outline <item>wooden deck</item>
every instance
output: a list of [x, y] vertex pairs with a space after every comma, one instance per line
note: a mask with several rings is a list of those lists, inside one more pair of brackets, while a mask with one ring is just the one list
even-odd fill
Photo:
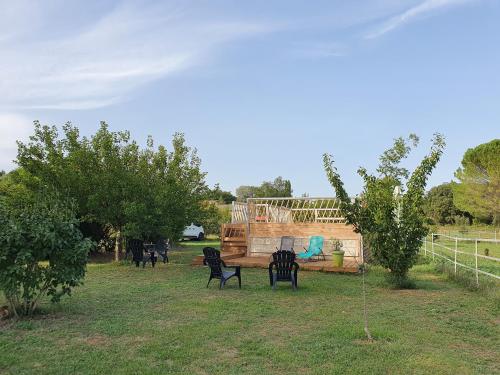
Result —
[[[301, 270], [310, 271], [335, 272], [340, 273], [357, 273], [359, 268], [358, 264], [351, 258], [345, 258], [343, 267], [334, 267], [331, 261], [297, 262], [299, 265]], [[243, 268], [263, 268], [267, 269], [269, 265], [269, 256], [242, 256], [238, 254], [225, 254], [221, 256], [226, 265], [239, 265]], [[197, 256], [193, 261], [192, 265], [203, 265], [203, 256]]]

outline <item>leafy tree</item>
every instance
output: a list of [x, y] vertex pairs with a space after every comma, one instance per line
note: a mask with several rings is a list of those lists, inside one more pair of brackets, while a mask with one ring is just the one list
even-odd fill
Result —
[[[396, 139], [392, 148], [385, 151], [381, 156], [377, 175], [368, 174], [366, 168], [358, 168], [358, 174], [364, 179], [364, 188], [361, 195], [351, 200], [335, 167], [331, 155], [325, 154], [323, 160], [328, 179], [335, 190], [336, 196], [341, 201], [341, 209], [348, 223], [353, 225], [356, 232], [361, 233], [370, 247], [375, 260], [391, 271], [390, 278], [393, 283], [402, 287], [407, 285], [407, 272], [415, 263], [422, 239], [428, 233], [424, 223], [425, 216], [422, 209], [426, 183], [429, 176], [441, 157], [445, 143], [443, 138], [440, 134], [436, 134], [433, 139], [433, 143], [430, 153], [424, 158], [411, 175], [408, 170], [400, 166], [401, 161], [407, 157], [412, 147], [417, 147], [418, 139], [415, 135], [411, 135], [407, 140], [400, 138]], [[403, 194], [395, 194], [399, 189]]]
[[116, 235], [115, 260], [119, 259], [123, 235], [132, 237], [153, 239], [160, 236], [173, 239], [179, 238], [184, 226], [196, 216], [199, 209], [199, 203], [206, 194], [205, 175], [200, 169], [201, 161], [194, 150], [187, 146], [183, 135], [179, 133], [173, 136], [171, 153], [161, 144], [156, 150], [152, 138], [148, 138], [147, 145], [143, 150], [131, 137], [128, 131], [110, 132], [104, 121], [96, 133], [89, 138], [80, 136], [77, 128], [68, 123], [63, 128], [63, 136], [60, 137], [56, 127], [42, 126], [35, 121], [35, 132], [27, 144], [18, 142], [18, 163], [30, 178], [21, 179], [30, 189], [35, 190], [45, 186], [50, 187], [77, 201], [78, 217], [89, 223], [96, 223], [105, 228], [110, 228]]
[[164, 188], [161, 182], [158, 187], [160, 193], [158, 197], [164, 204], [163, 208], [164, 216], [168, 216], [166, 236], [172, 239], [176, 239], [180, 237], [185, 226], [195, 220], [199, 213], [200, 205], [207, 193], [207, 187], [205, 183], [205, 179], [206, 173], [201, 171], [201, 159], [198, 157], [196, 149], [192, 149], [186, 145], [184, 137], [181, 133], [176, 133], [173, 139], [173, 151], [167, 156], [168, 164], [167, 172], [165, 175], [165, 183], [168, 188]]
[[291, 197], [292, 193], [291, 182], [282, 178], [283, 177], [279, 176], [272, 181], [267, 181], [263, 182], [261, 186], [258, 189], [256, 193], [256, 197]]
[[442, 184], [432, 188], [426, 193], [424, 201], [424, 211], [427, 217], [435, 224], [439, 224], [443, 225], [448, 224], [454, 224], [457, 216], [461, 216], [465, 218], [464, 220], [469, 220], [470, 215], [461, 211], [454, 205], [452, 184], [448, 183]]
[[237, 200], [241, 202], [245, 202], [248, 198], [255, 197], [259, 188], [256, 186], [246, 185], [242, 185], [236, 189], [236, 194]]
[[214, 201], [205, 201], [201, 203], [201, 209], [199, 212], [199, 217], [194, 221], [201, 223], [205, 231], [205, 235], [220, 235], [221, 226], [223, 223], [227, 223], [231, 221], [231, 212], [229, 206], [219, 205]]
[[27, 180], [31, 177], [22, 168], [18, 168], [6, 174], [0, 178], [0, 196], [9, 197], [17, 202], [24, 202], [26, 203], [33, 202], [35, 198], [33, 191], [27, 188], [25, 184], [18, 182], [21, 178]]
[[22, 315], [32, 315], [41, 297], [49, 294], [53, 302], [57, 302], [65, 294], [70, 294], [72, 288], [80, 284], [85, 274], [88, 253], [92, 246], [92, 241], [84, 239], [78, 228], [79, 223], [75, 216], [75, 212], [67, 200], [45, 193], [37, 195], [33, 201], [23, 200], [16, 200], [17, 195], [1, 194], [0, 199], [0, 288], [3, 292], [15, 316]]
[[214, 188], [213, 189], [209, 189], [207, 196], [208, 200], [211, 200], [219, 202], [219, 203], [230, 204], [237, 199], [232, 193], [228, 191], [224, 191], [221, 189], [219, 184], [215, 184]]
[[497, 225], [500, 221], [500, 139], [496, 139], [489, 142], [467, 150], [462, 160], [462, 166], [456, 171], [455, 176], [460, 183], [453, 184], [454, 202], [459, 209], [470, 212], [473, 216], [488, 219], [492, 221]]
[[238, 201], [246, 201], [247, 198], [254, 197], [292, 197], [292, 191], [291, 182], [279, 176], [272, 181], [265, 181], [259, 186], [246, 186], [244, 185], [237, 188], [236, 193]]

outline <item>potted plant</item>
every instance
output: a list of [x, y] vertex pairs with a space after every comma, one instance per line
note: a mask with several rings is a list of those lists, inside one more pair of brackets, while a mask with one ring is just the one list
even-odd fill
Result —
[[340, 240], [335, 240], [333, 241], [333, 245], [332, 258], [334, 267], [343, 267], [344, 253], [346, 253], [342, 250], [343, 244]]

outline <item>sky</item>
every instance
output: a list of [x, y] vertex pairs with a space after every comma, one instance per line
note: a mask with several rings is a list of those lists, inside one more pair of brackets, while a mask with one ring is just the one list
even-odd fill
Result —
[[442, 160], [431, 176], [429, 187], [452, 179], [466, 149], [500, 137], [500, 0], [444, 0], [302, 1], [296, 0], [212, 1], [48, 1], [0, 0], [0, 170], [15, 169], [16, 140], [26, 141], [33, 130], [32, 120], [61, 127], [67, 120], [79, 127], [83, 136], [96, 132], [101, 121], [106, 121], [112, 130], [128, 130], [140, 144], [145, 144], [148, 135], [168, 147], [174, 132], [183, 132], [189, 145], [197, 148], [210, 186], [219, 182], [222, 188], [234, 192], [239, 185], [256, 185], [279, 176], [291, 180], [295, 196], [332, 196], [322, 163], [322, 154], [332, 154], [349, 194], [359, 194], [363, 184], [356, 171], [361, 165], [375, 172], [380, 154], [398, 137], [416, 133], [422, 142], [405, 164], [412, 169], [429, 150], [433, 133], [441, 132], [448, 142]]

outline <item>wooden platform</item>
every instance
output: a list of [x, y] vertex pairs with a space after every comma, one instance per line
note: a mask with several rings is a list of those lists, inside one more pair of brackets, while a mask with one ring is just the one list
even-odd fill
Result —
[[[331, 261], [300, 262], [296, 262], [300, 265], [300, 270], [345, 273], [357, 273], [359, 268], [358, 264], [356, 263], [354, 259], [344, 258], [344, 267], [334, 267]], [[265, 256], [253, 256], [249, 257], [236, 254], [225, 254], [221, 256], [226, 265], [239, 265], [243, 268], [263, 268], [267, 269], [269, 265], [269, 257]], [[197, 256], [192, 263], [194, 265], [203, 265], [203, 256]]]

